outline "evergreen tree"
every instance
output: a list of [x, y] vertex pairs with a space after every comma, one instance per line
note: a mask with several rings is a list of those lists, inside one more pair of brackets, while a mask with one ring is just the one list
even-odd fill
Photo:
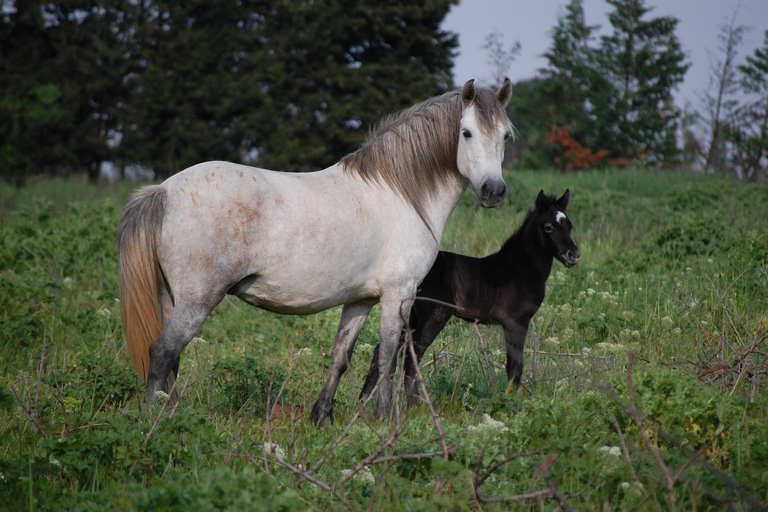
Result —
[[733, 160], [743, 178], [755, 183], [762, 178], [768, 177], [768, 31], [766, 31], [763, 48], [757, 48], [751, 56], [747, 56], [745, 64], [738, 66], [741, 77], [742, 89], [750, 95], [749, 99], [737, 115], [738, 121], [730, 126], [728, 137], [733, 147]]
[[122, 8], [131, 4], [117, 0], [105, 6], [92, 2], [66, 0], [46, 3], [20, 1], [3, 10], [0, 23], [0, 106], [0, 170], [5, 179], [22, 184], [30, 174], [39, 173], [57, 174], [87, 171], [91, 179], [96, 179], [101, 161], [108, 157], [108, 140], [114, 124], [110, 109], [120, 98], [119, 91], [126, 69], [123, 63], [124, 49], [121, 45], [119, 25], [124, 18]]
[[269, 90], [270, 119], [258, 118], [259, 124], [252, 125], [248, 143], [258, 155], [258, 163], [269, 168], [292, 170], [309, 170], [328, 166], [358, 147], [367, 131], [384, 115], [446, 91], [452, 86], [451, 74], [453, 51], [457, 45], [456, 36], [440, 30], [439, 26], [455, 0], [433, 0], [417, 4], [406, 1], [381, 2], [370, 0], [320, 0], [313, 2], [285, 0], [278, 3], [269, 2], [259, 11], [265, 18], [258, 31], [260, 40], [265, 42], [263, 67], [256, 76], [263, 90]]
[[599, 68], [611, 86], [611, 92], [592, 96], [597, 124], [597, 135], [614, 157], [624, 157], [647, 162], [654, 165], [674, 162], [679, 153], [674, 139], [680, 112], [672, 102], [672, 90], [681, 83], [688, 66], [675, 33], [678, 20], [671, 17], [661, 17], [645, 20], [644, 16], [651, 10], [644, 5], [644, 0], [607, 0], [615, 9], [608, 17], [614, 33], [602, 37], [598, 54]]
[[561, 145], [551, 143], [556, 134], [567, 134], [572, 143], [588, 151], [601, 149], [595, 126], [597, 113], [593, 112], [594, 98], [603, 94], [610, 87], [597, 66], [596, 51], [589, 45], [594, 39], [593, 33], [600, 27], [587, 25], [582, 0], [571, 0], [550, 33], [552, 40], [549, 50], [544, 54], [549, 66], [541, 71], [542, 77], [516, 85], [516, 92], [510, 103], [513, 118], [523, 136], [526, 150], [520, 149], [522, 165], [535, 168], [552, 166], [553, 161], [564, 168], [573, 163]]

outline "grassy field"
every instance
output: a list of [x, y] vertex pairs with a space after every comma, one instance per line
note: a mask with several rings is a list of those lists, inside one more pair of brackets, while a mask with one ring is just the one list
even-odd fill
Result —
[[422, 370], [433, 407], [398, 408], [390, 421], [379, 421], [356, 400], [377, 340], [378, 312], [375, 308], [360, 337], [351, 366], [336, 394], [333, 425], [317, 431], [308, 420], [309, 409], [324, 383], [340, 309], [308, 317], [274, 316], [227, 297], [183, 353], [179, 380], [183, 394], [180, 407], [140, 403], [142, 386], [131, 371], [122, 345], [114, 233], [130, 184], [97, 188], [73, 181], [42, 181], [20, 191], [0, 185], [0, 509], [17, 510], [490, 510], [767, 510], [768, 479], [768, 186], [748, 186], [718, 178], [633, 171], [570, 174], [515, 172], [506, 176], [510, 194], [499, 209], [483, 210], [469, 191], [451, 216], [442, 248], [476, 256], [497, 250], [523, 219], [540, 189], [552, 194], [572, 193], [569, 213], [583, 257], [579, 266], [569, 270], [555, 262], [545, 301], [528, 335], [523, 389], [506, 391], [502, 330], [452, 320], [425, 356]]

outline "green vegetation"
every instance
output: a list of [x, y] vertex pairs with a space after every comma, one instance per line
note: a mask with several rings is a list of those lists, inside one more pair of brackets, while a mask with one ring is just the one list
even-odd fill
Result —
[[228, 298], [218, 307], [183, 354], [179, 379], [183, 395], [179, 408], [140, 402], [142, 385], [128, 368], [120, 326], [114, 234], [128, 186], [99, 188], [68, 181], [32, 183], [22, 198], [7, 185], [0, 188], [0, 505], [10, 510], [423, 510], [468, 510], [480, 501], [482, 510], [554, 510], [557, 506], [585, 510], [764, 510], [768, 499], [768, 362], [766, 358], [768, 327], [768, 190], [764, 185], [746, 186], [717, 177], [695, 177], [632, 170], [573, 174], [515, 172], [506, 176], [510, 195], [500, 208], [482, 211], [471, 191], [462, 199], [448, 224], [442, 247], [477, 256], [496, 249], [518, 225], [540, 189], [559, 194], [569, 187], [573, 195], [569, 212], [583, 256], [580, 266], [568, 270], [556, 263], [526, 345], [524, 389], [506, 391], [502, 331], [452, 320], [424, 358], [423, 372], [439, 428], [426, 405], [402, 411], [389, 421], [378, 421], [355, 401], [377, 340], [378, 319], [375, 311], [361, 334], [351, 366], [336, 395], [334, 425], [318, 431], [307, 421], [309, 409], [325, 378], [339, 314], [338, 308], [310, 317], [275, 316]]

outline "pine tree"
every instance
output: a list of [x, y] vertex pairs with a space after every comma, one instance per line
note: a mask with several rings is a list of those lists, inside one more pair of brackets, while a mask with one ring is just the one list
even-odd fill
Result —
[[765, 31], [763, 47], [755, 49], [753, 55], [746, 57], [746, 63], [737, 67], [741, 75], [742, 89], [750, 95], [750, 99], [737, 115], [739, 122], [731, 125], [728, 137], [733, 146], [733, 160], [741, 174], [742, 178], [755, 182], [762, 178], [768, 177], [768, 31]]
[[682, 81], [688, 66], [675, 32], [678, 20], [671, 17], [643, 18], [651, 10], [644, 5], [644, 0], [607, 0], [615, 9], [608, 17], [614, 33], [602, 37], [598, 55], [600, 68], [612, 89], [611, 94], [594, 95], [594, 110], [597, 114], [597, 134], [613, 156], [629, 158], [655, 165], [673, 163], [678, 156], [674, 133], [680, 113], [673, 103], [672, 92]]

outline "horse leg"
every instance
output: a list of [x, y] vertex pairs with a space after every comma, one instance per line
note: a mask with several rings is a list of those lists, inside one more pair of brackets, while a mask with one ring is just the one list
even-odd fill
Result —
[[503, 325], [505, 337], [506, 353], [506, 366], [508, 382], [513, 380], [515, 387], [519, 386], [523, 370], [523, 351], [528, 329], [528, 321], [524, 325], [514, 320], [510, 320]]
[[360, 392], [359, 399], [362, 401], [366, 399], [371, 395], [378, 380], [379, 374], [378, 366], [379, 362], [379, 344], [375, 348], [367, 376]]
[[416, 354], [416, 360], [414, 361], [409, 350], [406, 356], [404, 365], [405, 379], [405, 389], [411, 406], [416, 405], [419, 400], [418, 382], [416, 368], [426, 351], [453, 315], [450, 308], [444, 307], [431, 303], [417, 301], [413, 308], [411, 316], [412, 328], [414, 328], [413, 335], [414, 350]]
[[[167, 324], [173, 311], [174, 303], [167, 282], [160, 288], [160, 308], [163, 327]], [[179, 362], [178, 359], [172, 368], [163, 386], [163, 391], [169, 394], [169, 400], [171, 405], [178, 405], [179, 397], [178, 389], [176, 387], [176, 379], [178, 375]]]
[[[379, 378], [379, 355], [380, 345], [377, 345], [374, 350], [368, 373], [360, 393], [359, 398], [361, 400], [367, 399], [372, 393]], [[405, 343], [406, 330], [404, 328], [398, 343], [398, 351]], [[414, 311], [412, 308], [408, 327], [412, 327], [416, 325], [416, 320], [414, 316]], [[406, 354], [406, 358], [410, 358], [410, 354]]]
[[369, 303], [355, 303], [344, 305], [336, 338], [332, 351], [331, 364], [326, 382], [312, 408], [310, 418], [316, 426], [320, 427], [323, 423], [332, 423], [332, 415], [333, 399], [341, 377], [348, 367], [358, 335], [373, 305]]
[[393, 379], [397, 361], [397, 351], [403, 325], [410, 312], [415, 295], [415, 286], [410, 294], [392, 294], [389, 298], [382, 296], [381, 303], [381, 319], [378, 370], [379, 369], [377, 401], [375, 411], [377, 417], [382, 418], [387, 415], [391, 410], [393, 391]]
[[175, 381], [175, 375], [178, 371], [180, 354], [189, 342], [198, 332], [203, 322], [221, 299], [214, 301], [212, 306], [206, 306], [202, 300], [195, 305], [176, 304], [167, 319], [160, 334], [150, 347], [150, 362], [146, 388], [145, 403], [152, 403], [155, 399], [156, 392], [162, 390], [169, 392]]

